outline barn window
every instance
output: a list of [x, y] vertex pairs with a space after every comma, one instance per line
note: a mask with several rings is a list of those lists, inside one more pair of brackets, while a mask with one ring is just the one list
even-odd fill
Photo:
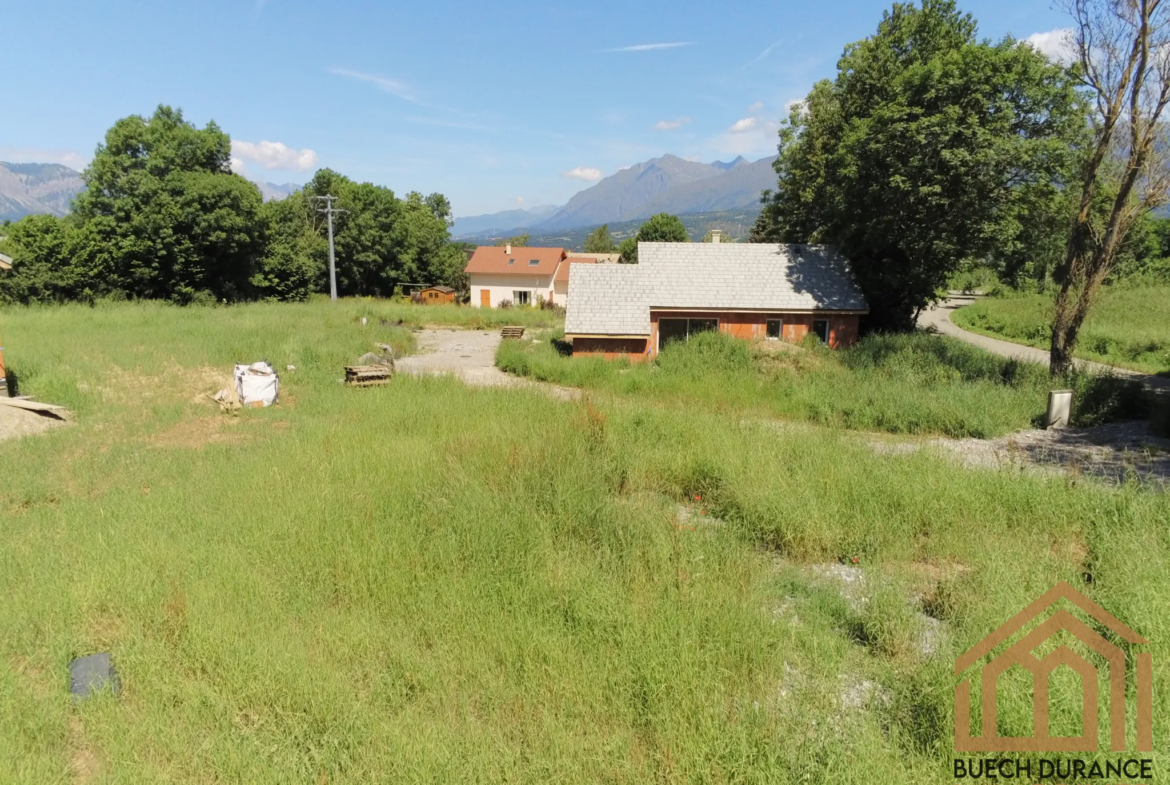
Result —
[[515, 290], [513, 293], [513, 300], [515, 305], [529, 305], [530, 301], [530, 291]]
[[718, 330], [719, 323], [717, 319], [662, 318], [658, 322], [658, 339], [659, 351], [671, 343], [678, 340], [687, 340], [692, 335], [701, 332]]
[[828, 344], [829, 342], [829, 324], [827, 320], [813, 320], [813, 332], [823, 343]]
[[779, 319], [770, 319], [766, 321], [766, 338], [770, 340], [779, 340], [782, 336], [783, 321]]

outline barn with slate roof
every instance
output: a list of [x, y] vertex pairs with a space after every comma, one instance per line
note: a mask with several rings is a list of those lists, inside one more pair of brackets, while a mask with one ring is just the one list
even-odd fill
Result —
[[860, 318], [869, 308], [846, 260], [831, 247], [809, 245], [715, 243], [639, 243], [637, 265], [574, 265], [570, 268], [565, 337], [573, 343], [574, 355], [627, 356], [634, 360], [652, 358], [667, 344], [705, 330], [717, 330], [747, 340], [781, 340], [798, 342], [811, 332], [833, 348], [850, 345], [857, 340]]

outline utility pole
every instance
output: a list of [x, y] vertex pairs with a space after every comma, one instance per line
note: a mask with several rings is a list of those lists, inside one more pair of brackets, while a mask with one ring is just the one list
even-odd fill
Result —
[[324, 208], [318, 207], [317, 212], [327, 215], [329, 252], [330, 286], [331, 301], [337, 302], [337, 289], [333, 225], [333, 215], [346, 213], [350, 211], [334, 209], [332, 204], [338, 197], [330, 195], [310, 197], [312, 200], [324, 202]]

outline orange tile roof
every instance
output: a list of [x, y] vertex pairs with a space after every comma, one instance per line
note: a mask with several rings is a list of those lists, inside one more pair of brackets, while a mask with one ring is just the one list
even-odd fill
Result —
[[[565, 254], [564, 248], [513, 247], [508, 255], [504, 247], [479, 246], [464, 269], [466, 273], [512, 274], [523, 275], [554, 275]], [[534, 259], [537, 264], [530, 264]]]
[[569, 279], [570, 265], [575, 263], [584, 264], [596, 264], [597, 260], [593, 258], [581, 257], [567, 257], [560, 266], [554, 278], [554, 282], [568, 282]]

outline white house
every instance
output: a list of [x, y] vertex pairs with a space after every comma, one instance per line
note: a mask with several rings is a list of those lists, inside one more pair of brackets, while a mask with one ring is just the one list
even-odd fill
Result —
[[480, 307], [498, 307], [501, 302], [506, 300], [517, 306], [535, 306], [540, 300], [567, 307], [570, 267], [579, 264], [615, 264], [619, 258], [619, 254], [595, 254], [566, 252], [563, 248], [516, 247], [478, 246], [464, 270], [469, 276], [471, 306]]
[[481, 246], [476, 249], [464, 270], [469, 276], [471, 306], [498, 307], [501, 302], [506, 300], [517, 306], [531, 306], [542, 300], [555, 302], [554, 278], [566, 253], [563, 248], [505, 247]]

